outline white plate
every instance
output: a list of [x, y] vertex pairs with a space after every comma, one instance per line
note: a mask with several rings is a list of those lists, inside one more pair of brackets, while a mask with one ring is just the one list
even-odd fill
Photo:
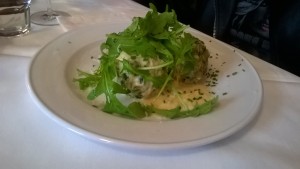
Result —
[[30, 67], [28, 81], [31, 94], [36, 102], [46, 114], [60, 124], [77, 133], [91, 139], [119, 146], [123, 146], [131, 148], [158, 149], [168, 149], [185, 148], [204, 145], [227, 137], [241, 129], [251, 121], [259, 111], [262, 100], [262, 85], [259, 76], [248, 61], [231, 47], [217, 40], [191, 29], [188, 30], [195, 36], [204, 41], [212, 56], [209, 61], [212, 66], [220, 70], [217, 86], [213, 89], [219, 96], [219, 104], [212, 113], [194, 118], [188, 118], [176, 120], [156, 121], [131, 120], [104, 113], [90, 105], [85, 98], [79, 95], [78, 87], [74, 85], [73, 79], [77, 73], [76, 69], [89, 70], [93, 67], [99, 54], [99, 44], [105, 40], [105, 35], [112, 32], [120, 32], [130, 24], [128, 23], [105, 23], [81, 28], [67, 33], [59, 37], [40, 50], [32, 62]]

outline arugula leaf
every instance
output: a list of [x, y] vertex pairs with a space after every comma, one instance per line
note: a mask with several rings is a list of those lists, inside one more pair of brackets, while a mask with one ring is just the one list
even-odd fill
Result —
[[148, 70], [143, 70], [135, 68], [125, 60], [122, 61], [123, 65], [123, 69], [128, 71], [129, 72], [133, 74], [138, 75], [144, 78], [145, 80], [153, 82], [153, 85], [158, 88], [162, 87], [163, 83], [165, 82], [160, 79], [164, 79], [163, 77], [165, 76], [159, 76], [155, 77], [151, 76]]
[[99, 77], [95, 75], [84, 72], [80, 70], [76, 70], [79, 72], [79, 76], [85, 78], [74, 79], [74, 82], [79, 82], [79, 86], [81, 90], [84, 90], [88, 88], [89, 87], [91, 87], [96, 86], [96, 85], [99, 81]]
[[131, 117], [138, 119], [139, 119], [149, 116], [149, 115], [146, 110], [145, 106], [143, 105], [139, 102], [132, 102], [132, 103], [128, 105], [128, 111]]

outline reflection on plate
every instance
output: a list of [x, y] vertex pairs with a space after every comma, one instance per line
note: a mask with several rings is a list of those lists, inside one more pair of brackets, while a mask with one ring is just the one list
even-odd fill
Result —
[[93, 107], [80, 93], [82, 93], [74, 83], [73, 79], [77, 74], [77, 69], [79, 69], [87, 71], [96, 67], [98, 63], [97, 59], [100, 52], [99, 45], [106, 39], [105, 35], [112, 32], [120, 32], [130, 24], [128, 23], [119, 23], [109, 24], [99, 24], [78, 29], [67, 33], [56, 39], [40, 50], [40, 51], [33, 60], [30, 67], [28, 80], [31, 93], [36, 102], [46, 114], [60, 124], [77, 133], [91, 139], [115, 145], [134, 148], [155, 149], [167, 149], [186, 148], [208, 144], [227, 137], [241, 129], [253, 119], [259, 110], [262, 99], [262, 85], [259, 77], [254, 69], [247, 60], [232, 48], [226, 45], [221, 42], [192, 29], [187, 30], [195, 36], [204, 41], [211, 54], [209, 64], [213, 67], [219, 70], [218, 85], [213, 89], [219, 97], [219, 103], [212, 113], [195, 118], [188, 118], [176, 120], [158, 121], [151, 121], [133, 120], [122, 118], [105, 113]]

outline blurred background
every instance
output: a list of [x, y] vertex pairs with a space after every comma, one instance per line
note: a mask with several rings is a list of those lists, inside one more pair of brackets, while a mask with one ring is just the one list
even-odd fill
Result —
[[165, 11], [167, 4], [170, 9], [174, 9], [177, 15], [178, 20], [183, 23], [202, 32], [212, 36], [218, 39], [234, 46], [253, 55], [293, 73], [300, 76], [300, 65], [298, 61], [300, 54], [300, 0], [271, 1], [267, 0], [185, 0], [181, 1], [169, 0], [133, 0], [149, 8], [149, 3], [153, 3], [157, 8], [159, 12]]

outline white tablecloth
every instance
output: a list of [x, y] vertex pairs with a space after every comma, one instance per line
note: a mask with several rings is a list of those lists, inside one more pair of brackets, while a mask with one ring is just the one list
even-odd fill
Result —
[[[45, 169], [49, 168], [72, 169], [86, 168], [90, 169], [106, 168], [173, 169], [180, 169], [184, 168], [193, 169], [203, 168], [208, 169], [231, 169], [235, 168], [242, 169], [300, 169], [300, 78], [292, 74], [241, 51], [244, 55], [253, 65], [262, 79], [264, 91], [264, 97], [262, 107], [257, 118], [239, 132], [225, 139], [212, 144], [192, 149], [172, 151], [150, 151], [123, 149], [113, 147], [86, 139], [57, 124], [46, 116], [34, 103], [29, 95], [25, 79], [27, 75], [30, 62], [39, 49], [56, 37], [73, 28], [86, 25], [92, 22], [115, 22], [129, 20], [134, 16], [143, 16], [148, 9], [128, 0], [53, 0], [53, 8], [60, 10], [64, 10], [72, 15], [68, 18], [60, 18], [61, 26], [40, 26], [32, 24], [32, 31], [26, 36], [15, 38], [0, 38], [0, 168], [7, 169]], [[33, 0], [31, 9], [32, 13], [44, 9], [46, 3], [42, 0]]]

